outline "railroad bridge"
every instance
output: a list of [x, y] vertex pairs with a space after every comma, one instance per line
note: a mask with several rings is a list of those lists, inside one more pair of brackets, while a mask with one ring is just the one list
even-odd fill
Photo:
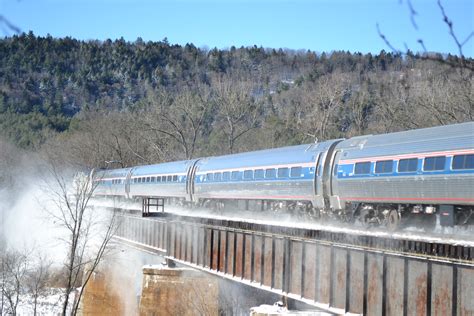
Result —
[[120, 212], [121, 224], [114, 239], [145, 251], [155, 253], [175, 262], [238, 282], [295, 299], [335, 314], [351, 313], [369, 315], [474, 315], [474, 246], [445, 241], [429, 241], [361, 233], [356, 234], [318, 229], [287, 227], [283, 225], [270, 225], [238, 220], [208, 218], [168, 214], [158, 217], [143, 217]]

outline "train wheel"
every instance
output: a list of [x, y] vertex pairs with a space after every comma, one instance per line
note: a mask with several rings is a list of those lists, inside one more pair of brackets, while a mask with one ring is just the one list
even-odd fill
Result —
[[394, 231], [397, 229], [400, 223], [400, 216], [397, 210], [390, 210], [387, 216], [387, 228], [388, 230], [393, 232]]
[[319, 219], [321, 216], [320, 210], [315, 208], [311, 206], [308, 211], [309, 218], [315, 220]]
[[360, 212], [359, 216], [359, 220], [361, 224], [365, 227], [369, 227], [370, 226], [371, 210], [367, 209], [362, 209]]

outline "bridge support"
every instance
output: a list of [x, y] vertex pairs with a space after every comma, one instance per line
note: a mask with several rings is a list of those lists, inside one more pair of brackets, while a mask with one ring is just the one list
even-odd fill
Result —
[[142, 294], [140, 302], [140, 315], [218, 315], [218, 285], [216, 280], [208, 277], [203, 273], [195, 270], [184, 268], [172, 268], [165, 266], [145, 266], [143, 269], [143, 279]]

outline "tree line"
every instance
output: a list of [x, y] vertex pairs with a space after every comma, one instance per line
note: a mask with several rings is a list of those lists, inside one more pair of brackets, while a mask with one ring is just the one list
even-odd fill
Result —
[[327, 53], [262, 48], [258, 46], [223, 49], [198, 48], [193, 45], [172, 45], [165, 39], [158, 42], [146, 42], [139, 38], [132, 43], [124, 40], [82, 41], [70, 38], [39, 37], [31, 33], [0, 39], [0, 124], [2, 137], [26, 149], [44, 149], [74, 161], [82, 167], [104, 166], [104, 161], [118, 161], [121, 166], [126, 166], [260, 149], [370, 133], [380, 133], [474, 120], [473, 106], [472, 67], [474, 60], [450, 55], [381, 52], [375, 55], [339, 51]]

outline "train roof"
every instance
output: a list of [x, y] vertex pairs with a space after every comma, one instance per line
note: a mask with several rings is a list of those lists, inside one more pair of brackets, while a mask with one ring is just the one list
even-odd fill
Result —
[[132, 176], [138, 176], [152, 174], [165, 174], [182, 173], [186, 173], [188, 167], [196, 160], [182, 160], [184, 161], [169, 162], [157, 164], [140, 166], [134, 167], [132, 172]]
[[229, 155], [205, 158], [198, 162], [199, 171], [205, 171], [218, 170], [232, 168], [251, 168], [285, 164], [294, 164], [314, 162], [318, 153], [326, 150], [335, 141], [328, 141], [326, 142], [316, 143], [262, 150]]
[[102, 178], [121, 178], [126, 177], [131, 168], [122, 168], [118, 169], [101, 169], [97, 171], [97, 177]]
[[384, 155], [416, 153], [474, 148], [474, 121], [464, 123], [398, 132], [386, 134], [361, 136], [348, 139], [337, 145], [337, 149], [342, 150], [344, 159], [360, 158]]

